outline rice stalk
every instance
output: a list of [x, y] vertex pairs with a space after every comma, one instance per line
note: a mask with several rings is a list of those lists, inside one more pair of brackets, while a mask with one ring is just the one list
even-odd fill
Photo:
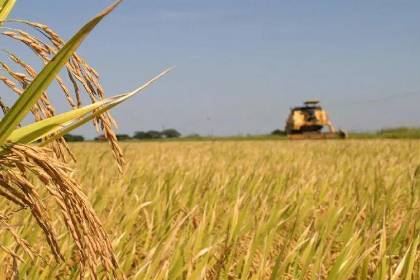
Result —
[[[2, 169], [0, 173], [0, 195], [16, 206], [29, 210], [43, 232], [52, 254], [59, 261], [65, 261], [59, 246], [58, 235], [53, 226], [50, 207], [41, 198], [40, 194], [46, 191], [54, 201], [63, 221], [75, 244], [75, 248], [80, 256], [80, 263], [81, 271], [87, 270], [95, 280], [102, 266], [106, 273], [118, 279], [124, 277], [118, 271], [118, 265], [109, 240], [98, 218], [75, 180], [71, 179], [68, 175], [72, 170], [56, 157], [51, 149], [21, 145], [13, 145], [8, 154], [0, 159]], [[14, 236], [16, 241], [24, 250], [26, 254], [33, 258], [35, 253], [29, 246], [27, 242], [21, 239], [9, 226], [5, 228]], [[43, 184], [34, 183], [35, 179]], [[1, 224], [8, 225], [5, 220]]]

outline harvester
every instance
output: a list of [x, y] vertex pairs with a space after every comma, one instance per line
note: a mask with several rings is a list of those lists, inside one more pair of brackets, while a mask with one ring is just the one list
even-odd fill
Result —
[[319, 101], [315, 100], [305, 101], [303, 106], [291, 108], [290, 114], [287, 120], [285, 130], [289, 139], [293, 140], [316, 139], [343, 139], [347, 138], [347, 133], [342, 130], [336, 130], [328, 116], [327, 112], [319, 105]]

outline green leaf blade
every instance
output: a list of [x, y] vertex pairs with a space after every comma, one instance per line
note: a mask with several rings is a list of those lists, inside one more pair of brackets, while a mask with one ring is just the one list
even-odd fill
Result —
[[49, 143], [75, 129], [90, 121], [99, 115], [107, 111], [128, 99], [146, 88], [171, 70], [167, 69], [144, 84], [140, 87], [130, 92], [105, 99], [87, 106], [63, 113], [14, 130], [7, 139], [7, 142], [14, 144], [29, 144], [43, 138], [51, 136], [45, 143]]
[[12, 10], [16, 2], [16, 0], [0, 0], [0, 26], [1, 26], [3, 21], [7, 19], [8, 16]]

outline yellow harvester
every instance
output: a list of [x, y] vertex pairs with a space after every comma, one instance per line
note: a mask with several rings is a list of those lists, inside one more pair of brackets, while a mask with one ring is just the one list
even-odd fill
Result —
[[343, 139], [347, 137], [347, 133], [341, 130], [337, 131], [334, 127], [325, 110], [319, 105], [319, 101], [314, 100], [304, 102], [304, 106], [301, 106], [292, 108], [289, 116], [287, 120], [285, 130], [289, 139], [295, 140], [302, 139]]

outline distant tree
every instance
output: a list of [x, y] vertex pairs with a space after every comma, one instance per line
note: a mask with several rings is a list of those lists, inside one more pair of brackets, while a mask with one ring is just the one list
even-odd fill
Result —
[[127, 134], [118, 134], [116, 135], [117, 139], [117, 140], [122, 141], [131, 139], [131, 137]]
[[93, 139], [96, 141], [102, 142], [107, 140], [106, 139], [104, 135], [100, 135], [96, 137]]
[[133, 136], [134, 139], [147, 139], [147, 133], [143, 131], [136, 131]]
[[271, 134], [271, 135], [280, 136], [285, 136], [286, 134], [286, 132], [282, 130], [278, 129], [276, 129], [272, 131]]
[[162, 136], [161, 132], [152, 130], [146, 132], [142, 131], [139, 131], [135, 132], [133, 138], [136, 139], [140, 139], [138, 140], [145, 139], [158, 139], [162, 138]]
[[166, 138], [179, 138], [181, 135], [182, 134], [175, 129], [166, 129], [161, 132], [161, 135]]
[[67, 134], [63, 136], [64, 138], [67, 142], [82, 142], [84, 141], [84, 137], [80, 135], [77, 135]]
[[190, 134], [186, 136], [184, 137], [186, 138], [202, 138], [200, 137], [202, 136], [197, 133], [192, 133], [194, 134]]
[[158, 139], [162, 138], [162, 136], [161, 132], [153, 130], [149, 130], [151, 131], [147, 131], [146, 134], [147, 135], [147, 139]]

